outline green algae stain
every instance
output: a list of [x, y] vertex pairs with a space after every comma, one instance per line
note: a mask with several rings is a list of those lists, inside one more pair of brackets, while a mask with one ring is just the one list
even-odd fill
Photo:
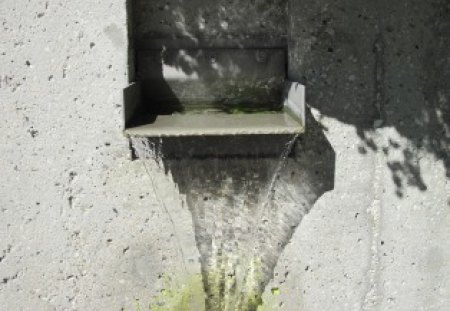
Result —
[[160, 294], [152, 298], [149, 306], [149, 310], [154, 311], [185, 311], [194, 310], [199, 311], [204, 310], [204, 303], [205, 297], [203, 287], [202, 279], [201, 275], [198, 274], [185, 277], [174, 276], [170, 277], [165, 276], [164, 281], [164, 287], [160, 292]]
[[157, 311], [237, 311], [276, 311], [280, 309], [277, 305], [275, 296], [280, 294], [279, 288], [271, 288], [269, 292], [271, 297], [262, 299], [262, 266], [259, 259], [251, 259], [244, 276], [239, 273], [234, 274], [214, 271], [207, 271], [205, 275], [198, 274], [186, 276], [182, 273], [178, 273], [165, 274], [163, 277], [163, 286], [158, 295], [151, 298], [148, 308], [144, 308], [138, 305], [136, 310], [142, 311], [146, 310]]
[[280, 289], [278, 288], [272, 288], [271, 291], [272, 294], [275, 295], [279, 295], [280, 293]]
[[209, 269], [205, 274], [205, 291], [208, 297], [206, 304], [209, 311], [273, 311], [278, 310], [275, 299], [263, 299], [263, 294], [267, 280], [264, 273], [265, 269], [265, 265], [258, 256], [254, 256], [249, 258], [239, 257], [238, 264], [231, 258], [227, 258], [227, 255], [222, 255], [221, 260], [217, 264], [216, 269]]

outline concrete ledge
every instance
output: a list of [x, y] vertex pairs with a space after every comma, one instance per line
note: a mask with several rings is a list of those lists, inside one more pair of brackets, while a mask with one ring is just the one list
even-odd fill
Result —
[[243, 135], [250, 134], [299, 134], [304, 132], [304, 126], [299, 122], [288, 114], [279, 113], [244, 114], [240, 115], [232, 114], [204, 114], [172, 115], [168, 116], [164, 115], [158, 116], [153, 123], [126, 129], [125, 134], [129, 136], [148, 137], [160, 137], [201, 136]]

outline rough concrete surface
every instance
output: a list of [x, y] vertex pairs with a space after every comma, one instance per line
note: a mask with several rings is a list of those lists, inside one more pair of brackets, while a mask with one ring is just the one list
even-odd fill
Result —
[[[290, 2], [290, 78], [305, 83], [312, 114], [307, 133], [294, 149], [298, 157], [288, 161], [284, 170], [299, 173], [301, 177], [283, 176], [274, 196], [277, 207], [285, 218], [268, 239], [269, 251], [258, 241], [269, 261], [260, 265], [265, 278], [264, 308], [271, 310], [412, 310], [445, 311], [450, 307], [450, 168], [449, 151], [450, 133], [449, 82], [450, 4], [448, 0], [418, 1], [305, 0]], [[185, 175], [183, 163], [172, 159], [165, 163], [144, 159], [132, 161], [129, 142], [123, 135], [123, 89], [128, 85], [126, 12], [124, 1], [0, 0], [0, 102], [1, 108], [0, 173], [0, 310], [146, 310], [156, 296], [167, 295], [167, 288], [184, 283], [192, 285], [191, 276], [200, 275], [211, 277], [204, 265], [211, 265], [211, 245], [201, 238], [208, 235], [213, 212], [202, 218], [192, 217], [209, 207], [201, 191], [205, 185], [199, 173], [208, 173], [209, 163], [187, 162], [193, 167]], [[317, 201], [312, 208], [296, 208], [296, 201], [286, 197], [289, 190], [308, 193], [305, 202]], [[242, 179], [237, 185], [254, 189], [261, 186], [259, 179], [247, 185]], [[221, 205], [221, 225], [228, 229], [226, 209]], [[231, 175], [239, 175], [239, 160], [229, 168]], [[260, 164], [252, 162], [256, 171], [267, 173]], [[249, 177], [252, 167], [249, 163], [242, 172]], [[332, 183], [334, 189], [316, 198]], [[206, 183], [208, 192], [215, 193], [213, 185]], [[231, 195], [240, 191], [232, 188], [227, 190]], [[214, 237], [226, 242], [227, 235]]]

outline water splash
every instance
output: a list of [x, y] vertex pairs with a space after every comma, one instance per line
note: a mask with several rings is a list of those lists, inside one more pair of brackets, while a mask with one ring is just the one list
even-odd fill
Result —
[[139, 137], [131, 137], [131, 143], [133, 150], [138, 158], [145, 160], [152, 160], [159, 164], [163, 157], [162, 150], [163, 142], [161, 138], [158, 143], [151, 141], [147, 138]]

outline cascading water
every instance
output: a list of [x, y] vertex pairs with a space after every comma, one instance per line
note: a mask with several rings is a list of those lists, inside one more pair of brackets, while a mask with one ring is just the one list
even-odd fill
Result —
[[[226, 157], [162, 159], [160, 144], [150, 144], [147, 139], [133, 138], [132, 144], [137, 156], [143, 161], [164, 161], [165, 169], [170, 171], [181, 192], [186, 195], [186, 199], [193, 218], [196, 242], [200, 253], [204, 289], [206, 296], [206, 310], [211, 311], [255, 311], [261, 303], [261, 296], [272, 277], [274, 268], [283, 249], [290, 239], [295, 229], [317, 198], [316, 190], [311, 187], [310, 175], [298, 165], [303, 159], [291, 159], [289, 155], [296, 144], [297, 136], [293, 136], [279, 157]], [[176, 221], [168, 214], [169, 219], [176, 230]]]

